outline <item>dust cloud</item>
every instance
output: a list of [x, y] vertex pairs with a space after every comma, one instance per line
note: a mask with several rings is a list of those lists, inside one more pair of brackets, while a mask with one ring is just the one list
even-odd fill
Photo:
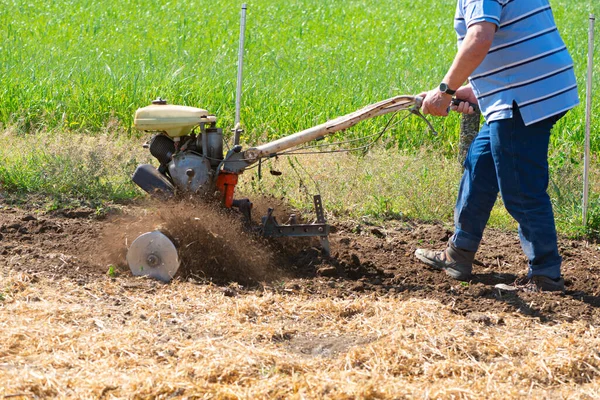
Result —
[[169, 237], [177, 247], [181, 264], [176, 276], [182, 279], [191, 278], [210, 281], [220, 285], [235, 282], [244, 285], [252, 285], [277, 279], [283, 272], [276, 267], [280, 262], [279, 251], [245, 225], [240, 214], [233, 210], [223, 209], [222, 205], [195, 199], [188, 199], [163, 202], [151, 201], [136, 213], [132, 214], [115, 216], [103, 233], [101, 239], [104, 254], [98, 256], [105, 258], [105, 263], [116, 265], [123, 271], [128, 269], [125, 257], [129, 245], [141, 234], [157, 229]]

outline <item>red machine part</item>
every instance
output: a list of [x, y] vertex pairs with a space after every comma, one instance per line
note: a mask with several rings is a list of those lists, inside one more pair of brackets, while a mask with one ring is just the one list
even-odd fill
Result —
[[216, 187], [220, 192], [222, 194], [223, 202], [226, 208], [231, 208], [233, 205], [233, 200], [235, 188], [238, 182], [238, 175], [239, 174], [225, 171], [220, 171], [216, 183]]

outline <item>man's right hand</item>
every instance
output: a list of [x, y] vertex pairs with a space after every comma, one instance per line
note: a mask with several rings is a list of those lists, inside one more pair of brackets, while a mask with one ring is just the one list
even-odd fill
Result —
[[451, 95], [443, 93], [438, 89], [440, 88], [436, 88], [426, 92], [421, 93], [417, 96], [424, 98], [422, 105], [422, 112], [424, 115], [443, 116], [447, 116], [451, 101], [452, 97]]

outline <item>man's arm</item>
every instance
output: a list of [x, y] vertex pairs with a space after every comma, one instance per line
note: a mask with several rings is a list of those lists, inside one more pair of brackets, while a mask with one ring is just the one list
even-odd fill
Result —
[[[468, 78], [484, 59], [489, 51], [497, 28], [495, 24], [488, 22], [480, 22], [469, 27], [466, 35], [460, 47], [448, 72], [445, 76], [443, 80], [450, 88], [455, 90], [459, 89]], [[451, 95], [440, 92], [438, 87], [426, 93], [422, 108], [424, 114], [429, 114], [437, 116], [446, 116], [448, 107], [451, 101]]]

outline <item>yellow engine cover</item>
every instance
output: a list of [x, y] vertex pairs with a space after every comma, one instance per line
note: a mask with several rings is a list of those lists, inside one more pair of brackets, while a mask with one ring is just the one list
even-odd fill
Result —
[[215, 115], [209, 115], [207, 110], [188, 106], [158, 104], [154, 104], [149, 106], [138, 109], [135, 114], [134, 125], [138, 130], [149, 131], [157, 131], [164, 132], [171, 137], [178, 137], [188, 135], [194, 127], [198, 126], [202, 122], [216, 122]]

